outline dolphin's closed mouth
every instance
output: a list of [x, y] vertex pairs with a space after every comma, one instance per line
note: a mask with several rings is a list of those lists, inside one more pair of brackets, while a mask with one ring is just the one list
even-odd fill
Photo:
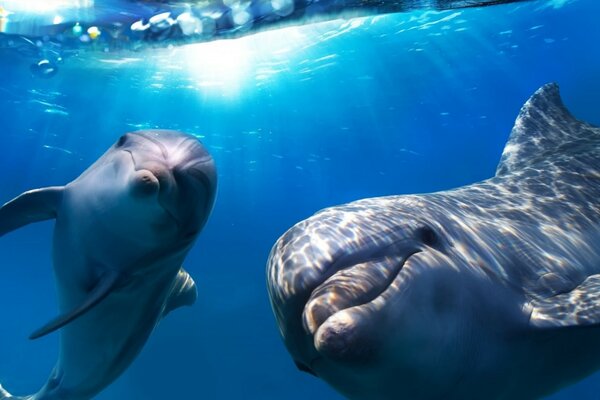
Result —
[[383, 294], [394, 282], [409, 258], [422, 250], [415, 250], [404, 256], [385, 256], [359, 262], [339, 269], [313, 290], [305, 306], [303, 314], [303, 323], [306, 331], [313, 335], [325, 321], [338, 312], [354, 307], [369, 303]]

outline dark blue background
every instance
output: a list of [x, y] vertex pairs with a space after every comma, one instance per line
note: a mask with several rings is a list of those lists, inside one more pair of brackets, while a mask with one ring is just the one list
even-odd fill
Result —
[[[200, 296], [195, 307], [178, 310], [163, 321], [131, 368], [98, 399], [340, 399], [325, 383], [297, 371], [281, 343], [266, 295], [264, 268], [271, 245], [287, 228], [321, 208], [365, 197], [442, 190], [491, 177], [515, 118], [524, 101], [543, 83], [558, 81], [566, 104], [577, 117], [600, 125], [600, 29], [597, 21], [600, 5], [596, 0], [532, 2], [534, 3], [439, 13], [416, 13], [327, 23], [258, 34], [244, 39], [138, 53], [117, 54], [84, 54], [66, 59], [58, 75], [48, 81], [30, 76], [30, 60], [0, 53], [0, 199], [7, 200], [30, 188], [67, 183], [80, 173], [124, 132], [142, 127], [174, 128], [198, 134], [216, 157], [221, 183], [214, 213], [184, 265], [197, 281]], [[33, 393], [42, 385], [57, 357], [57, 335], [30, 342], [27, 335], [57, 313], [50, 257], [52, 223], [41, 223], [15, 232], [0, 239], [0, 382], [14, 394]], [[599, 399], [600, 377], [593, 377], [552, 398]]]

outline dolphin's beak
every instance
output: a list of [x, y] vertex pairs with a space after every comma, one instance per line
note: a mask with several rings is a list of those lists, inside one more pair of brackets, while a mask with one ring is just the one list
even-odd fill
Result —
[[[364, 332], [352, 329], [355, 323], [361, 324], [369, 319], [355, 312], [364, 306], [382, 301], [382, 295], [394, 290], [390, 286], [397, 284], [409, 260], [424, 249], [415, 238], [415, 224], [409, 220], [405, 223], [382, 227], [368, 225], [363, 219], [363, 213], [343, 212], [331, 212], [330, 217], [325, 213], [304, 221], [286, 232], [273, 247], [267, 264], [268, 286], [271, 302], [282, 336], [298, 368], [309, 373], [317, 373], [316, 361], [324, 357], [332, 357], [342, 354], [357, 358], [367, 358], [368, 354], [350, 343], [369, 343], [369, 337], [350, 341], [351, 332]], [[349, 335], [340, 332], [332, 336], [337, 326]]]
[[413, 255], [420, 251], [415, 249], [401, 256], [392, 256], [378, 257], [354, 264], [344, 266], [313, 290], [304, 308], [303, 317], [304, 328], [314, 336], [320, 326], [331, 317], [340, 311], [368, 303], [380, 296], [394, 282], [404, 266], [405, 262]]
[[[399, 230], [395, 232], [367, 234], [359, 236], [347, 235], [344, 229], [332, 224], [311, 224], [311, 220], [297, 225], [282, 236], [273, 248], [268, 261], [268, 269], [271, 297], [275, 305], [281, 304], [300, 303], [307, 306], [307, 312], [315, 314], [315, 321], [323, 319], [316, 314], [322, 314], [323, 308], [338, 307], [347, 302], [352, 303], [369, 298], [389, 285], [394, 276], [400, 271], [407, 258], [419, 251], [413, 238]], [[306, 322], [307, 331], [313, 332], [313, 324], [309, 318]]]

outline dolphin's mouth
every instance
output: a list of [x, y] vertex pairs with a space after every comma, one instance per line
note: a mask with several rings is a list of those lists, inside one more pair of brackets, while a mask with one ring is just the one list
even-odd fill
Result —
[[416, 249], [403, 256], [384, 256], [363, 261], [340, 268], [314, 289], [305, 305], [302, 317], [305, 330], [312, 335], [330, 318], [336, 314], [347, 309], [360, 306], [371, 302], [378, 298], [393, 285], [410, 257], [421, 251]]

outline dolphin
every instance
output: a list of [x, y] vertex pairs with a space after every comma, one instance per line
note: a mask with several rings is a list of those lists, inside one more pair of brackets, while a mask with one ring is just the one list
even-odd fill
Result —
[[[130, 0], [63, 1], [44, 12], [29, 5], [21, 0], [5, 0], [0, 8], [0, 47], [14, 48], [18, 51], [35, 54], [46, 59], [52, 52], [50, 48], [45, 51], [25, 43], [35, 44], [37, 39], [52, 42], [65, 51], [83, 48], [87, 51], [101, 50], [101, 51], [126, 49], [137, 50], [146, 46], [156, 47], [244, 36], [268, 29], [273, 29], [335, 19], [425, 10], [447, 10], [522, 2], [531, 0], [243, 0], [174, 0], [170, 1]], [[49, 58], [60, 58], [58, 54]]]
[[55, 400], [89, 400], [117, 378], [131, 363], [140, 351], [158, 322], [172, 310], [195, 302], [197, 294], [193, 279], [182, 268], [182, 263], [210, 214], [215, 197], [216, 185], [216, 172], [213, 158], [195, 137], [175, 131], [159, 130], [145, 130], [125, 134], [79, 177], [65, 186], [43, 188], [25, 192], [0, 208], [0, 236], [32, 222], [55, 219], [53, 247], [53, 259], [60, 315], [34, 332], [30, 338], [37, 338], [60, 329], [59, 359], [45, 385], [34, 395], [16, 398], [0, 387], [0, 399]]
[[522, 107], [493, 178], [466, 186], [436, 193], [369, 198], [322, 210], [291, 228], [274, 244], [267, 263], [268, 292], [282, 338], [298, 368], [322, 378], [349, 399], [389, 400], [460, 399], [533, 399], [543, 397], [600, 369], [600, 129], [574, 118], [562, 104], [557, 84], [548, 84], [540, 89]]

